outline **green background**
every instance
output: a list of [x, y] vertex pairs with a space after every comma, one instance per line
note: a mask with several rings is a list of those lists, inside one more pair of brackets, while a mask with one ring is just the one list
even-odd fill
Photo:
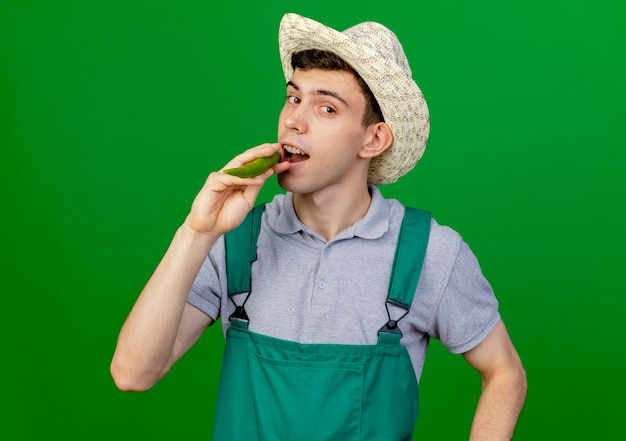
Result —
[[[223, 339], [218, 327], [213, 327], [158, 386], [143, 394], [117, 391], [107, 371], [119, 328], [139, 292], [165, 250], [206, 176], [242, 149], [275, 139], [277, 116], [285, 96], [277, 48], [277, 27], [283, 12], [297, 12], [341, 29], [364, 20], [376, 20], [392, 28], [400, 38], [431, 110], [432, 132], [425, 156], [416, 169], [398, 183], [382, 188], [384, 194], [432, 211], [439, 222], [457, 229], [476, 253], [499, 298], [501, 311], [527, 368], [530, 390], [515, 440], [621, 439], [626, 400], [624, 247], [626, 55], [626, 8], [621, 0], [403, 1], [328, 1], [214, 2], [206, 1], [2, 0], [0, 7], [0, 175], [2, 194], [1, 332], [3, 360], [0, 364], [0, 438], [10, 440], [155, 439], [209, 439]], [[421, 380], [422, 404], [416, 440], [457, 440], [466, 438], [479, 388], [479, 378], [464, 362], [434, 342]], [[260, 196], [265, 201], [281, 189], [271, 181]]]

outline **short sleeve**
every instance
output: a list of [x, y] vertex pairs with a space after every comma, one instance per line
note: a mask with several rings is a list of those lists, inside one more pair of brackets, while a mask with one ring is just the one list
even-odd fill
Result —
[[220, 237], [215, 243], [206, 259], [203, 263], [193, 283], [187, 298], [188, 303], [202, 311], [216, 321], [220, 317], [221, 301], [221, 294], [225, 283], [224, 244], [223, 237]]
[[449, 279], [444, 291], [436, 314], [434, 326], [437, 337], [452, 353], [463, 353], [473, 348], [485, 338], [493, 329], [500, 318], [498, 303], [491, 286], [483, 275], [476, 257], [465, 242], [461, 242]]

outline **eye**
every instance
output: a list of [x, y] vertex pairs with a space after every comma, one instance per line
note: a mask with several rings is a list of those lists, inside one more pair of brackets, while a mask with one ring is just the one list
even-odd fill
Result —
[[333, 107], [327, 106], [322, 106], [321, 108], [324, 113], [331, 114], [336, 113], [336, 111]]
[[290, 96], [287, 96], [287, 102], [290, 104], [299, 104], [301, 100], [297, 97], [292, 95], [288, 95]]

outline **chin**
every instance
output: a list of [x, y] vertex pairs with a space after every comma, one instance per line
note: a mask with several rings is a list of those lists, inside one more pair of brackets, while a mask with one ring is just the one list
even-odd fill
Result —
[[293, 192], [294, 192], [294, 187], [292, 180], [285, 174], [288, 172], [284, 172], [277, 175], [277, 180], [280, 187], [286, 191]]
[[309, 193], [317, 189], [310, 185], [306, 185], [306, 184], [302, 182], [298, 183], [287, 174], [289, 172], [285, 172], [277, 175], [278, 185], [286, 191], [296, 194], [304, 194]]

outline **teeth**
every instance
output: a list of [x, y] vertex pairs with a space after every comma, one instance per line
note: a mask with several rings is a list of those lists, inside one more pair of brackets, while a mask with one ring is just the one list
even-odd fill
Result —
[[292, 154], [304, 155], [304, 153], [302, 151], [295, 147], [288, 145], [283, 145], [283, 148], [288, 152]]

